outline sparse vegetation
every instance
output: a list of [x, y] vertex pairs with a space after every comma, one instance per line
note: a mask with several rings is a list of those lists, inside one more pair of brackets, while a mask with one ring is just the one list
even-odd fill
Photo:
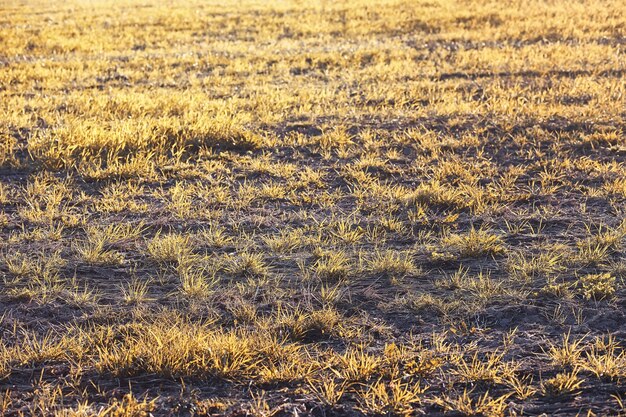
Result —
[[620, 0], [554, 1], [421, 0], [257, 1], [24, 0], [0, 5], [0, 415], [73, 417], [248, 416], [419, 416], [624, 415], [626, 255], [626, 17]]

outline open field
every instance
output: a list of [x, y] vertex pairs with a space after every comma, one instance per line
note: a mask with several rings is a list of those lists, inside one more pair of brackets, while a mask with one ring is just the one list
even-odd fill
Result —
[[0, 0], [0, 416], [239, 416], [426, 415], [431, 416], [626, 415], [626, 15], [623, 1], [518, 0], [314, 1]]

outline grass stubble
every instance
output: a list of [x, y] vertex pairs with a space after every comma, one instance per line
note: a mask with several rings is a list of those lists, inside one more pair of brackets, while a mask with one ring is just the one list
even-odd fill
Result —
[[269, 2], [39, 1], [0, 2], [0, 414], [8, 416], [109, 416], [448, 415], [487, 416], [624, 414], [626, 265], [625, 67], [626, 22], [621, 1], [409, 1]]

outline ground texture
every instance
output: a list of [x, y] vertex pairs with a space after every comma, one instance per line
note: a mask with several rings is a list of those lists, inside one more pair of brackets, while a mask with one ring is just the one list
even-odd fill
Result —
[[362, 1], [55, 1], [0, 1], [0, 414], [7, 416], [254, 416], [409, 415], [491, 416], [624, 414], [622, 396], [626, 394], [626, 220], [626, 18], [623, 1]]

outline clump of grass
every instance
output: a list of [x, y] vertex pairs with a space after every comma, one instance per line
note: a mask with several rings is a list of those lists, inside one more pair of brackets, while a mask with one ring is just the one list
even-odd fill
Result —
[[411, 253], [394, 251], [386, 251], [384, 252], [378, 252], [369, 260], [368, 269], [377, 274], [395, 277], [403, 277], [409, 275], [417, 274], [419, 271], [414, 262]]
[[162, 235], [160, 232], [154, 238], [147, 242], [147, 247], [148, 253], [153, 260], [162, 263], [173, 263], [185, 258], [191, 254], [192, 250], [190, 243], [190, 237], [185, 235], [175, 234]]
[[488, 391], [482, 395], [478, 395], [472, 398], [471, 391], [464, 390], [462, 394], [458, 395], [451, 395], [445, 394], [440, 397], [436, 397], [433, 402], [441, 407], [446, 411], [454, 412], [464, 416], [485, 416], [500, 417], [504, 416], [508, 406], [506, 400], [510, 397], [510, 393], [495, 398], [490, 395]]
[[156, 409], [156, 399], [150, 400], [146, 398], [139, 400], [131, 393], [124, 395], [121, 401], [116, 399], [113, 400], [110, 406], [103, 410], [102, 415], [114, 417], [131, 417], [135, 416], [139, 417], [148, 416]]
[[581, 362], [581, 367], [585, 370], [592, 372], [596, 377], [616, 381], [626, 376], [626, 354], [621, 346], [617, 343], [611, 334], [606, 338], [598, 337], [587, 352], [585, 360]]
[[603, 243], [593, 240], [585, 240], [577, 243], [577, 252], [572, 258], [573, 262], [583, 266], [596, 265], [606, 262], [609, 258], [610, 252], [610, 247]]
[[472, 226], [468, 232], [463, 234], [449, 234], [442, 239], [443, 248], [457, 253], [462, 257], [475, 258], [489, 255], [494, 256], [499, 255], [505, 252], [505, 246], [500, 236], [492, 233], [488, 230], [483, 228], [476, 229]]
[[67, 298], [68, 303], [72, 304], [79, 307], [93, 306], [97, 305], [101, 298], [101, 294], [98, 290], [89, 288], [87, 285], [79, 286], [76, 282], [72, 282], [68, 290], [64, 294]]
[[125, 303], [130, 304], [139, 304], [144, 303], [151, 300], [148, 296], [148, 292], [150, 288], [150, 280], [145, 280], [134, 279], [125, 286], [121, 286], [122, 293], [122, 297]]
[[233, 243], [234, 239], [230, 236], [229, 236], [224, 228], [216, 226], [210, 226], [210, 227], [201, 231], [198, 235], [198, 239], [199, 243], [204, 244], [212, 248], [216, 248], [217, 249], [225, 247]]
[[328, 407], [333, 407], [340, 403], [349, 384], [344, 381], [338, 382], [335, 378], [326, 376], [320, 381], [309, 381], [309, 387], [317, 399], [324, 405]]
[[514, 364], [502, 362], [503, 354], [495, 352], [486, 355], [482, 360], [476, 352], [469, 361], [462, 357], [457, 367], [453, 372], [463, 381], [470, 382], [480, 381], [497, 382], [512, 375], [515, 368]]
[[103, 240], [98, 241], [88, 240], [88, 241], [76, 243], [74, 248], [81, 260], [89, 264], [102, 265], [118, 265], [124, 263], [124, 258], [122, 254], [114, 250], [105, 248], [105, 241]]
[[[117, 330], [121, 343], [98, 343], [93, 338], [100, 337], [97, 332], [83, 335], [89, 340], [99, 346], [95, 366], [98, 371], [121, 376], [126, 375], [156, 374], [165, 377], [211, 377], [225, 379], [240, 380], [260, 378], [263, 367], [288, 347], [282, 343], [278, 343], [267, 334], [220, 330], [211, 327], [210, 323], [193, 323], [178, 317], [170, 317], [164, 316], [155, 321]], [[102, 332], [110, 332], [111, 329], [102, 328]]]
[[324, 253], [315, 263], [313, 268], [316, 276], [323, 281], [336, 281], [346, 279], [351, 274], [352, 270], [351, 260], [345, 252], [341, 251], [335, 251], [337, 252]]
[[578, 283], [580, 287], [580, 292], [585, 299], [599, 301], [612, 298], [615, 294], [616, 290], [616, 279], [609, 273], [602, 273], [598, 274], [590, 274], [583, 276], [578, 279]]
[[335, 224], [333, 230], [331, 231], [331, 235], [340, 242], [346, 244], [355, 244], [359, 242], [363, 237], [365, 233], [362, 227], [356, 226], [345, 220], [341, 220]]
[[504, 380], [505, 384], [512, 390], [514, 396], [521, 400], [525, 400], [534, 396], [538, 391], [532, 383], [533, 381], [532, 377], [520, 377], [514, 374]]
[[242, 299], [229, 304], [227, 307], [228, 310], [232, 315], [235, 322], [248, 323], [252, 324], [256, 323], [259, 317], [257, 308], [255, 303]]
[[179, 265], [177, 270], [180, 281], [180, 293], [185, 297], [192, 300], [199, 300], [204, 299], [212, 294], [214, 287], [218, 284], [218, 279], [215, 274], [209, 275], [205, 269], [192, 265]]
[[507, 261], [507, 267], [512, 277], [522, 281], [531, 281], [534, 279], [542, 277], [549, 277], [563, 269], [564, 257], [563, 252], [551, 251], [550, 251], [531, 256], [527, 256], [520, 252], [511, 253]]
[[560, 344], [550, 343], [546, 353], [553, 363], [562, 367], [572, 367], [576, 366], [580, 363], [581, 355], [583, 351], [582, 342], [583, 344], [583, 339], [570, 341], [570, 333], [564, 335]]
[[437, 356], [436, 353], [430, 350], [422, 349], [416, 354], [411, 355], [403, 364], [404, 370], [408, 375], [424, 378], [430, 377], [446, 363], [444, 358]]
[[280, 309], [273, 318], [272, 327], [278, 328], [278, 331], [287, 335], [290, 339], [298, 341], [324, 340], [336, 336], [342, 335], [345, 330], [345, 318], [336, 310], [330, 307], [326, 307], [318, 310], [307, 311], [297, 308], [292, 310]]
[[380, 380], [368, 386], [367, 390], [360, 392], [360, 403], [359, 407], [363, 412], [379, 415], [409, 416], [413, 414], [415, 407], [421, 403], [421, 397], [428, 387], [424, 387], [419, 383], [410, 383], [399, 380], [395, 380], [388, 382]]
[[345, 380], [355, 382], [361, 382], [366, 381], [376, 374], [380, 369], [382, 365], [382, 361], [380, 357], [366, 352], [362, 346], [361, 347], [351, 348], [347, 350], [344, 354], [338, 356], [340, 365], [337, 371]]
[[266, 262], [264, 256], [260, 253], [243, 252], [232, 257], [231, 258], [226, 268], [228, 273], [235, 275], [251, 277], [258, 277], [267, 276], [270, 272], [270, 267]]
[[261, 148], [264, 144], [264, 140], [262, 136], [240, 125], [237, 120], [225, 116], [210, 118], [201, 116], [186, 126], [180, 131], [176, 132], [179, 137], [184, 139], [188, 144], [199, 146], [215, 146], [243, 151]]
[[263, 240], [269, 249], [277, 253], [290, 253], [296, 250], [300, 247], [304, 245], [306, 241], [303, 230], [299, 229], [289, 230], [282, 231], [278, 234], [273, 236], [264, 237]]
[[542, 394], [547, 397], [554, 397], [570, 395], [574, 395], [580, 388], [584, 382], [584, 380], [578, 376], [579, 372], [579, 368], [575, 368], [568, 372], [558, 373], [557, 375], [542, 382], [541, 389]]
[[573, 298], [575, 294], [573, 290], [573, 286], [572, 283], [564, 282], [558, 282], [554, 279], [549, 279], [546, 283], [540, 290], [537, 295], [553, 298], [569, 299]]
[[54, 281], [58, 278], [60, 270], [67, 265], [67, 260], [63, 258], [60, 251], [51, 252], [46, 252], [30, 253], [30, 254], [19, 252], [12, 253], [6, 256], [5, 261], [6, 267], [9, 273], [18, 281], [27, 278], [31, 278], [31, 283], [44, 282], [50, 282]]

